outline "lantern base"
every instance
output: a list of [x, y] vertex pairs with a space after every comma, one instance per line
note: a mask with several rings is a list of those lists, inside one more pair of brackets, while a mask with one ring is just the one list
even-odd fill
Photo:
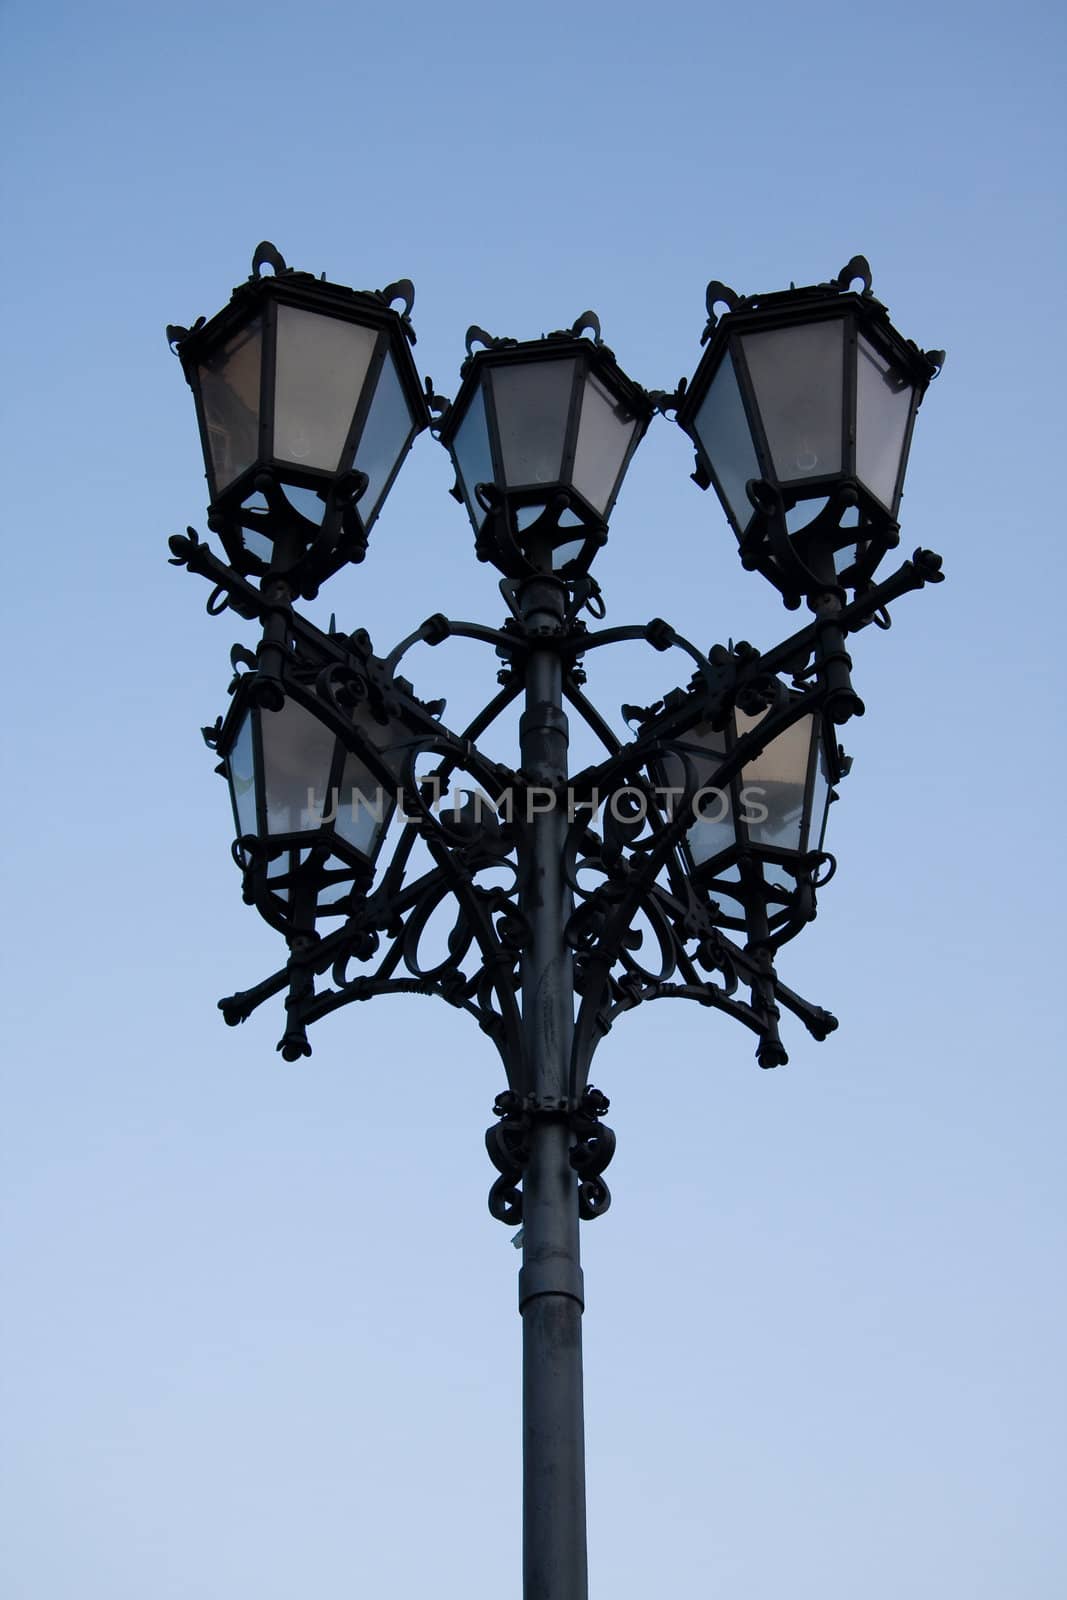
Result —
[[[848, 480], [824, 495], [802, 496], [784, 491], [760, 478], [747, 482], [746, 493], [756, 512], [739, 539], [740, 556], [745, 569], [759, 571], [779, 590], [789, 610], [826, 592], [838, 592], [844, 601], [849, 589], [858, 594], [871, 587], [876, 569], [888, 550], [899, 544], [899, 525], [857, 480]], [[809, 501], [814, 505], [819, 499], [825, 502], [805, 525], [790, 528], [791, 515]]]
[[333, 840], [330, 850], [320, 846], [309, 847], [306, 839], [294, 834], [284, 839], [263, 840], [255, 836], [243, 836], [233, 843], [233, 858], [242, 871], [244, 900], [253, 905], [268, 924], [288, 937], [302, 932], [311, 936], [316, 921], [351, 915], [356, 905], [365, 898], [373, 880], [373, 867], [354, 850], [346, 849], [344, 840]]
[[[367, 474], [354, 471], [312, 482], [299, 482], [262, 467], [241, 480], [209, 506], [208, 527], [219, 536], [231, 565], [245, 577], [284, 576], [295, 596], [314, 599], [322, 582], [347, 563], [359, 564], [366, 556], [368, 537], [357, 506], [368, 485]], [[296, 508], [290, 497], [294, 492], [321, 499], [323, 510], [319, 521]]]
[[486, 515], [476, 536], [475, 549], [479, 560], [492, 563], [505, 578], [523, 578], [552, 575], [566, 580], [586, 575], [596, 554], [607, 540], [607, 526], [573, 490], [557, 490], [547, 502], [528, 490], [515, 494], [502, 493], [495, 485], [479, 483], [476, 495]]

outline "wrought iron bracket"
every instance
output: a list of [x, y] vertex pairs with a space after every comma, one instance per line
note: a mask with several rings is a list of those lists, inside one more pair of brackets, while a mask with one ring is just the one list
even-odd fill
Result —
[[579, 1214], [582, 1220], [592, 1220], [606, 1212], [612, 1200], [603, 1175], [615, 1152], [616, 1136], [602, 1120], [610, 1106], [609, 1098], [589, 1085], [577, 1099], [539, 1100], [532, 1095], [521, 1096], [510, 1090], [497, 1095], [493, 1109], [498, 1120], [486, 1130], [485, 1141], [490, 1160], [500, 1175], [489, 1190], [488, 1204], [491, 1215], [508, 1226], [517, 1226], [523, 1218], [521, 1182], [530, 1154], [530, 1132], [536, 1120], [564, 1123], [573, 1135], [569, 1159], [578, 1179]]

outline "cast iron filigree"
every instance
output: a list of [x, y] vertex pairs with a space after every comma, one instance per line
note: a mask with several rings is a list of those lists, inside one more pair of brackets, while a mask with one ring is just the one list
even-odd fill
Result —
[[[353, 870], [327, 909], [338, 925], [320, 932], [318, 901], [328, 875], [313, 849], [290, 870], [312, 883], [311, 912], [280, 908], [264, 842], [241, 839], [234, 848], [248, 897], [288, 940], [288, 960], [264, 980], [219, 1002], [226, 1023], [236, 1025], [273, 996], [284, 995], [286, 1026], [278, 1047], [288, 1061], [309, 1054], [308, 1027], [349, 1003], [395, 993], [434, 995], [472, 1015], [500, 1052], [508, 1083], [486, 1141], [498, 1173], [489, 1208], [503, 1222], [520, 1220], [523, 1156], [530, 1117], [563, 1117], [572, 1131], [583, 1218], [602, 1214], [610, 1199], [602, 1174], [614, 1150], [614, 1136], [600, 1120], [608, 1104], [587, 1081], [597, 1045], [622, 1014], [652, 999], [688, 1000], [731, 1016], [756, 1035], [758, 1062], [768, 1068], [787, 1061], [778, 1026], [784, 1009], [820, 1041], [838, 1025], [833, 1015], [789, 989], [775, 970], [777, 952], [815, 916], [816, 891], [832, 873], [832, 858], [816, 851], [799, 863], [792, 889], [766, 885], [754, 872], [732, 892], [745, 908], [741, 919], [690, 872], [681, 848], [698, 779], [690, 764], [682, 800], [669, 812], [650, 777], [665, 751], [684, 752], [686, 736], [698, 723], [723, 722], [736, 704], [767, 713], [725, 758], [716, 780], [725, 784], [789, 725], [812, 712], [842, 721], [863, 711], [848, 679], [848, 656], [827, 649], [820, 617], [764, 655], [747, 645], [701, 651], [663, 620], [591, 633], [577, 612], [592, 598], [588, 582], [570, 585], [563, 629], [551, 637], [523, 627], [507, 581], [502, 585], [512, 613], [500, 630], [433, 615], [386, 658], [375, 656], [367, 634], [323, 633], [287, 605], [280, 635], [270, 585], [259, 588], [217, 558], [191, 531], [171, 540], [172, 559], [213, 584], [208, 608], [262, 621], [265, 637], [256, 655], [237, 645], [233, 659], [265, 694], [295, 698], [373, 765], [374, 753], [352, 722], [352, 706], [371, 698], [404, 732], [404, 758], [397, 783], [402, 802], [391, 852], [372, 875]], [[551, 802], [568, 810], [562, 863], [572, 905], [564, 936], [572, 958], [576, 1011], [569, 1093], [551, 1107], [534, 1101], [519, 999], [521, 957], [531, 934], [523, 909], [533, 805], [527, 777], [483, 755], [478, 743], [521, 694], [524, 654], [547, 643], [562, 658], [564, 698], [604, 747], [603, 760], [555, 784]], [[592, 650], [634, 640], [685, 654], [693, 676], [653, 708], [624, 707], [639, 727], [624, 744], [584, 694], [582, 660]], [[453, 636], [487, 643], [504, 662], [499, 690], [467, 727], [455, 733], [442, 720], [443, 702], [423, 704], [396, 668], [415, 642], [437, 646]], [[835, 639], [886, 615], [886, 606], [906, 592], [940, 580], [940, 558], [920, 549], [889, 578], [834, 613]], [[444, 917], [448, 930], [432, 949], [427, 929]], [[790, 675], [795, 691], [782, 697], [782, 673]], [[204, 731], [210, 745], [217, 744], [220, 723]]]

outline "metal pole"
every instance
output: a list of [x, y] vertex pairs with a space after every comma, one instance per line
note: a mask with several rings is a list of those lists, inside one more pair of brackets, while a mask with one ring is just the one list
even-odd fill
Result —
[[[568, 1160], [572, 1139], [568, 1121], [573, 1013], [572, 959], [562, 937], [570, 904], [561, 867], [567, 813], [534, 789], [523, 871], [522, 907], [532, 932], [522, 963], [523, 1023], [533, 1098], [528, 1164], [523, 1177], [523, 1263], [519, 1276], [519, 1306], [523, 1324], [523, 1600], [587, 1600], [587, 1581], [582, 1346], [583, 1279], [579, 1261], [578, 1182]], [[565, 594], [557, 579], [528, 580], [519, 596], [523, 620], [534, 641], [527, 658], [526, 701], [520, 731], [523, 772], [528, 784], [547, 792], [567, 777], [568, 727], [562, 708], [562, 669], [558, 653], [549, 645], [537, 647], [536, 636], [561, 632], [565, 622]]]

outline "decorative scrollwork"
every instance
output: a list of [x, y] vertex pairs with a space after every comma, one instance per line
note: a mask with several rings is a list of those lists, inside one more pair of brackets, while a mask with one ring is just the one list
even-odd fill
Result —
[[705, 299], [708, 320], [701, 338], [701, 344], [707, 343], [718, 323], [719, 318], [716, 307], [721, 304], [726, 306], [729, 312], [738, 309], [744, 302], [744, 298], [731, 288], [718, 280], [712, 280], [707, 285]]
[[579, 1180], [579, 1214], [582, 1220], [594, 1220], [608, 1210], [612, 1198], [602, 1175], [616, 1151], [615, 1133], [601, 1120], [610, 1107], [607, 1097], [590, 1085], [577, 1100], [540, 1104], [531, 1096], [522, 1097], [510, 1089], [497, 1095], [493, 1109], [498, 1120], [486, 1130], [485, 1143], [491, 1161], [500, 1175], [489, 1190], [488, 1204], [491, 1215], [511, 1227], [521, 1223], [523, 1215], [522, 1179], [530, 1156], [530, 1134], [536, 1119], [565, 1122], [574, 1137], [568, 1160]]
[[[685, 1000], [722, 1011], [755, 1034], [759, 1064], [770, 1068], [788, 1060], [778, 1029], [786, 1011], [822, 1040], [837, 1026], [835, 1018], [784, 985], [774, 965], [779, 952], [815, 915], [815, 895], [834, 874], [833, 856], [813, 850], [772, 881], [744, 858], [734, 879], [697, 870], [684, 844], [702, 774], [689, 742], [697, 726], [721, 729], [739, 707], [757, 721], [735, 737], [714, 775], [727, 784], [799, 718], [827, 712], [832, 689], [823, 670], [825, 620], [819, 617], [764, 655], [745, 643], [701, 651], [663, 620], [591, 633], [576, 614], [597, 592], [574, 585], [551, 643], [562, 664], [565, 698], [605, 749], [600, 762], [541, 791], [569, 809], [561, 865], [570, 903], [564, 933], [578, 999], [568, 1095], [548, 1105], [535, 1096], [520, 1001], [524, 954], [531, 947], [529, 821], [523, 814], [529, 778], [488, 758], [479, 741], [521, 693], [524, 661], [535, 642], [516, 609], [501, 630], [433, 616], [386, 658], [375, 656], [367, 633], [322, 633], [287, 605], [274, 680], [280, 692], [314, 713], [372, 773], [393, 778], [397, 797], [391, 851], [360, 867], [330, 858], [330, 846], [243, 836], [233, 846], [247, 897], [289, 941], [288, 960], [260, 984], [219, 1001], [226, 1023], [236, 1027], [269, 998], [284, 996], [285, 1030], [278, 1047], [288, 1061], [309, 1054], [308, 1028], [342, 1006], [390, 993], [435, 996], [470, 1014], [498, 1048], [508, 1080], [485, 1142], [498, 1175], [489, 1197], [492, 1214], [510, 1225], [522, 1220], [522, 1178], [536, 1118], [566, 1120], [582, 1218], [603, 1215], [611, 1200], [604, 1178], [616, 1138], [603, 1121], [609, 1102], [587, 1083], [596, 1046], [623, 1013], [653, 999]], [[437, 643], [460, 636], [491, 646], [508, 664], [503, 687], [460, 733], [441, 721], [444, 702], [422, 703], [396, 668], [409, 645]], [[692, 679], [651, 706], [623, 706], [633, 736], [624, 744], [581, 691], [583, 659], [606, 644], [630, 641], [686, 655]], [[280, 604], [269, 581], [253, 587], [245, 574], [218, 560], [191, 529], [170, 541], [171, 561], [207, 578], [216, 603], [264, 624], [259, 652], [236, 646], [230, 663], [261, 675]], [[878, 616], [898, 595], [942, 579], [940, 557], [921, 549], [894, 574], [837, 609], [833, 620], [842, 638]], [[390, 724], [390, 761], [360, 733], [360, 716]], [[652, 775], [668, 749], [682, 776], [680, 789], [661, 791]], [[212, 750], [225, 751], [221, 720], [204, 731]], [[292, 908], [298, 901], [314, 910], [301, 921]]]
[[474, 355], [475, 346], [480, 345], [487, 350], [496, 350], [515, 347], [519, 343], [516, 339], [506, 336], [493, 336], [478, 325], [472, 325], [468, 329], [465, 336], [465, 347], [468, 360]]
[[180, 347], [183, 341], [199, 330], [205, 323], [207, 319], [203, 316], [199, 316], [190, 328], [180, 325], [166, 325], [166, 337], [168, 344], [175, 355], [180, 355]]
[[611, 1106], [608, 1098], [590, 1085], [585, 1089], [570, 1119], [570, 1126], [577, 1139], [570, 1152], [570, 1164], [579, 1177], [579, 1214], [582, 1220], [593, 1220], [606, 1212], [611, 1202], [610, 1191], [602, 1175], [614, 1156], [616, 1145], [616, 1133], [601, 1120]]
[[589, 332], [593, 335], [593, 342], [598, 346], [603, 343], [600, 320], [596, 312], [587, 309], [572, 323], [569, 333], [576, 338], [581, 337], [584, 333]]
[[841, 270], [833, 281], [833, 286], [844, 292], [848, 292], [852, 284], [858, 277], [863, 284], [862, 293], [869, 296], [872, 292], [873, 278], [870, 265], [865, 256], [855, 254]]
[[290, 271], [280, 251], [269, 241], [261, 241], [254, 252], [251, 269], [251, 278], [256, 279], [263, 276], [263, 268], [268, 265], [275, 276], [282, 276]]
[[504, 1091], [495, 1098], [493, 1113], [499, 1120], [488, 1128], [485, 1135], [486, 1149], [492, 1163], [500, 1175], [490, 1189], [488, 1203], [491, 1216], [509, 1226], [516, 1226], [522, 1221], [522, 1194], [519, 1186], [529, 1157], [530, 1114], [515, 1091]]
[[415, 294], [414, 286], [412, 280], [405, 278], [392, 282], [384, 288], [376, 292], [376, 297], [391, 307], [395, 302], [400, 301], [403, 305], [404, 310], [400, 313], [402, 320], [406, 321], [413, 309]]
[[[424, 389], [426, 404], [431, 417], [430, 426], [430, 431], [435, 437], [439, 437], [443, 420], [451, 405], [451, 400], [437, 393], [432, 379], [427, 375], [424, 380]], [[456, 497], [462, 499], [462, 495], [457, 493]]]

